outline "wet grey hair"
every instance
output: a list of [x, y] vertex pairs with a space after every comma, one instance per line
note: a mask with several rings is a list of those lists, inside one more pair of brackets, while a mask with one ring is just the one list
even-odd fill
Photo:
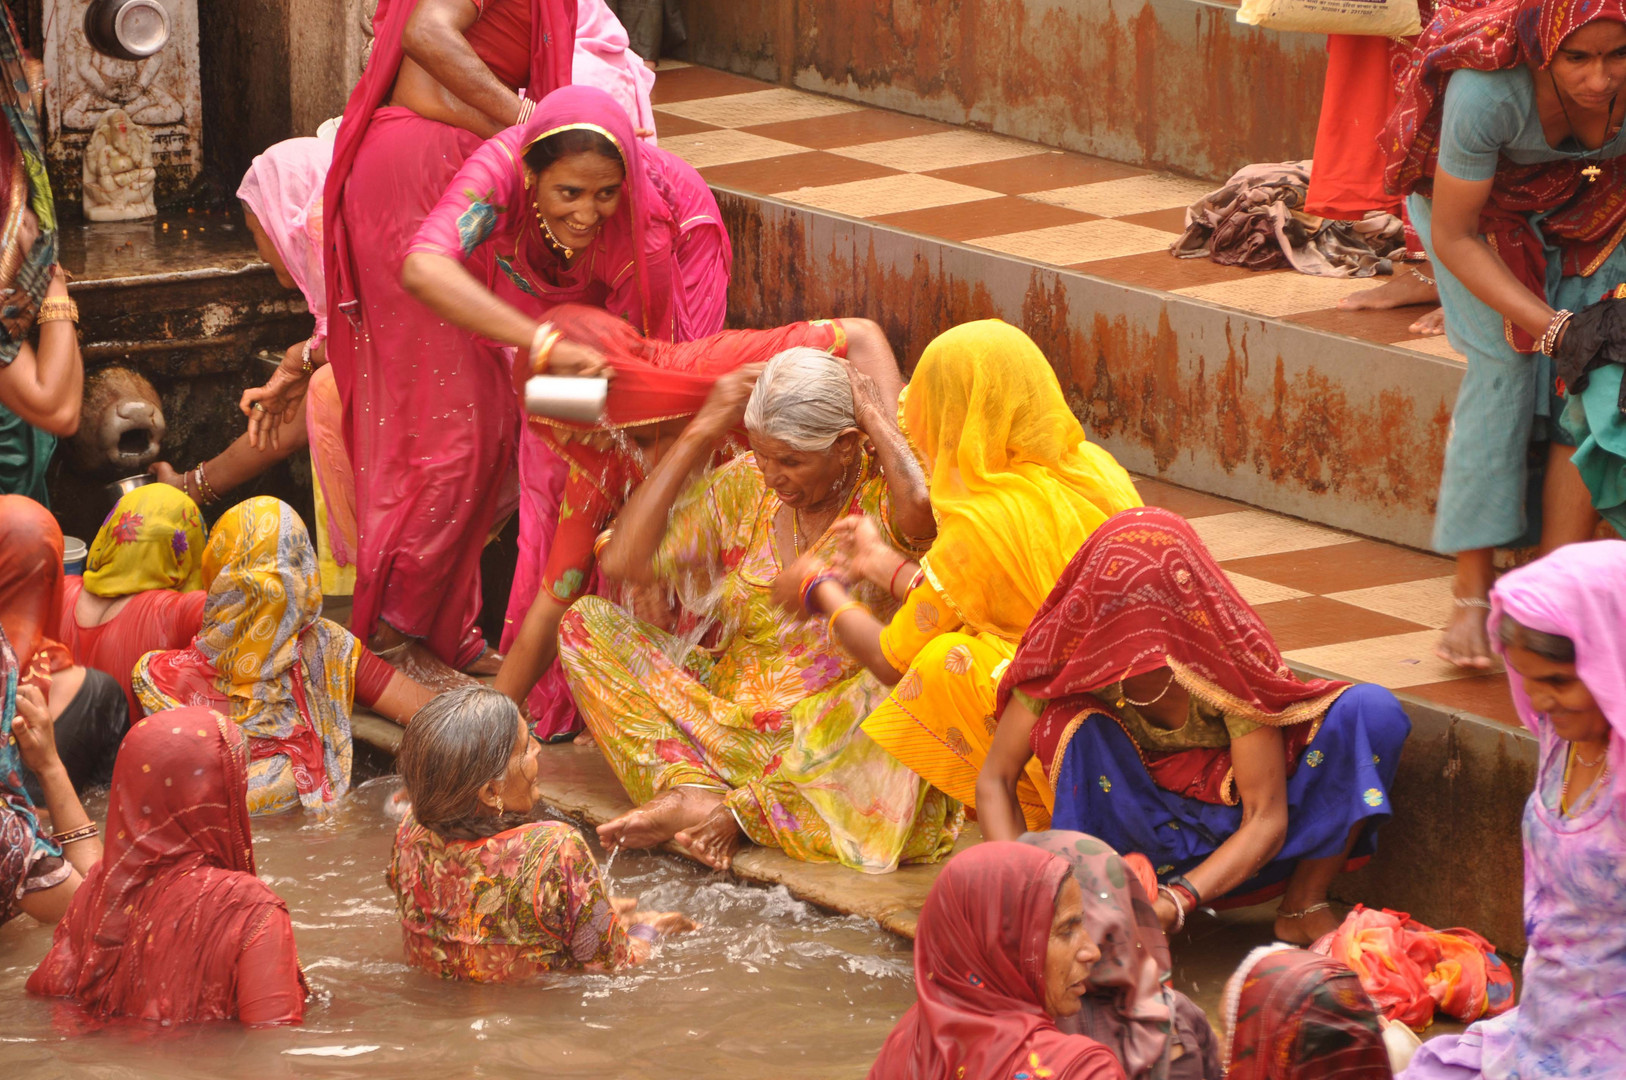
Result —
[[800, 452], [820, 452], [828, 450], [843, 431], [857, 427], [851, 385], [844, 365], [828, 353], [809, 347], [796, 347], [775, 355], [760, 374], [746, 408], [744, 422], [749, 432], [784, 442]]
[[1501, 616], [1498, 626], [1498, 636], [1504, 647], [1520, 647], [1554, 663], [1569, 664], [1576, 662], [1576, 652], [1574, 641], [1569, 637], [1537, 630], [1526, 626], [1504, 612]]
[[515, 743], [519, 709], [509, 697], [487, 686], [478, 684], [458, 687], [438, 694], [418, 711], [406, 728], [397, 757], [397, 768], [403, 779], [414, 817], [428, 829], [446, 838], [477, 839], [508, 827], [503, 820], [491, 814], [479, 800], [480, 788], [505, 776]]

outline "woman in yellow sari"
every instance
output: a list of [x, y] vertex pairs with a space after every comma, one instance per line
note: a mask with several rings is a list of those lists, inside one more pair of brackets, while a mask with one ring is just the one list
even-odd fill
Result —
[[[888, 545], [870, 520], [856, 516], [836, 525], [843, 547], [834, 573], [824, 574], [813, 559], [800, 564], [799, 593], [779, 592], [781, 604], [831, 621], [840, 644], [893, 691], [862, 725], [865, 733], [909, 768], [954, 799], [974, 807], [976, 779], [994, 732], [996, 684], [1028, 624], [1083, 541], [1112, 514], [1143, 505], [1127, 473], [1107, 451], [1088, 442], [1045, 356], [1026, 334], [998, 319], [956, 326], [926, 348], [900, 406], [900, 422], [928, 476], [937, 537], [919, 563]], [[1043, 829], [1049, 821], [1048, 786], [1032, 762], [1017, 792], [1030, 828]], [[867, 582], [902, 600], [902, 608], [884, 625], [862, 605], [852, 605], [847, 583]]]

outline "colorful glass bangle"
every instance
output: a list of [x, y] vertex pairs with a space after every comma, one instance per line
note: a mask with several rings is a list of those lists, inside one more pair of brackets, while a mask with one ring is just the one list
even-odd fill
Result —
[[824, 582], [839, 581], [836, 575], [826, 570], [822, 569], [811, 574], [804, 579], [800, 593], [803, 612], [810, 617], [817, 613], [813, 605], [813, 594]]
[[861, 601], [851, 599], [838, 605], [831, 613], [828, 619], [828, 631], [831, 637], [835, 637], [835, 625], [838, 618], [850, 610], [857, 609], [869, 610], [865, 604]]
[[81, 840], [92, 838], [98, 835], [99, 830], [96, 824], [92, 822], [79, 827], [53, 834], [53, 840], [60, 845], [65, 845]]

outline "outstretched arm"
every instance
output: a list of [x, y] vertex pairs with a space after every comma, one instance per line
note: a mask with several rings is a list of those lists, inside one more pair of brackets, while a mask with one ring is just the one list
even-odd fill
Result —
[[[37, 349], [24, 342], [12, 363], [0, 368], [0, 403], [32, 426], [60, 437], [72, 436], [79, 426], [83, 389], [83, 368], [75, 323], [66, 318], [39, 323], [39, 343]], [[68, 292], [65, 277], [58, 265], [46, 294], [47, 299], [68, 299]]]

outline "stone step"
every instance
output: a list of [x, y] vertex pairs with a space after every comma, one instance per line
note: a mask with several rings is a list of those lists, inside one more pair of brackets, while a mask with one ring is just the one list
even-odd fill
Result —
[[1309, 157], [1314, 141], [1326, 64], [1323, 35], [1271, 31], [1236, 23], [1234, 5], [1206, 0], [1003, 0], [898, 0], [879, 7], [861, 0], [686, 0], [687, 59], [737, 74], [1138, 165], [1209, 178], [1225, 178], [1244, 164]]

